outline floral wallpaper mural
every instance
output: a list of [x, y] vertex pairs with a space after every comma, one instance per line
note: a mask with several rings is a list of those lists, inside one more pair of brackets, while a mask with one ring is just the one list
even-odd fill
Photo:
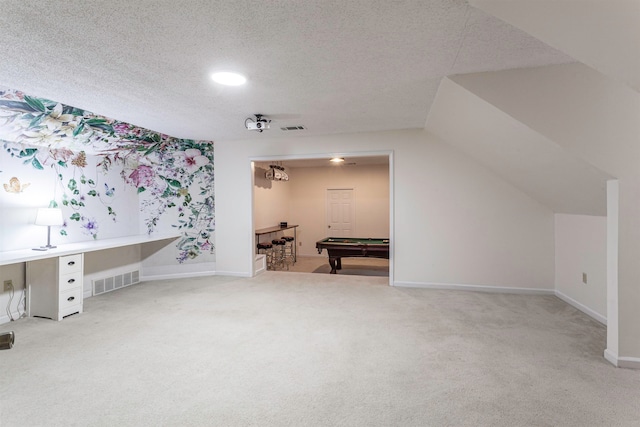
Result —
[[[213, 178], [213, 146], [211, 142], [175, 138], [126, 123], [100, 116], [84, 110], [45, 99], [29, 96], [19, 91], [0, 88], [0, 139], [3, 145], [4, 155], [32, 171], [53, 171], [55, 178], [55, 195], [49, 204], [61, 206], [66, 215], [66, 222], [59, 232], [64, 235], [73, 228], [94, 239], [99, 239], [106, 222], [116, 223], [133, 219], [120, 216], [115, 201], [125, 186], [137, 193], [146, 233], [152, 233], [162, 219], [171, 221], [171, 226], [180, 231], [182, 236], [177, 245], [179, 263], [205, 253], [213, 253], [212, 236], [215, 224]], [[2, 178], [6, 191], [21, 192], [30, 184], [10, 175]], [[101, 215], [96, 215], [96, 209], [102, 209]]]

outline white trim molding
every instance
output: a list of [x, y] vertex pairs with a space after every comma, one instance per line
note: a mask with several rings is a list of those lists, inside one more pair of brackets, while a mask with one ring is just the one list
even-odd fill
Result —
[[607, 324], [607, 319], [606, 317], [577, 301], [557, 290], [555, 292], [556, 297], [562, 300], [568, 304], [579, 310], [606, 326]]
[[243, 277], [253, 277], [252, 273], [246, 272], [241, 272], [221, 271], [216, 271], [214, 275], [218, 276], [222, 276]]
[[604, 358], [616, 367], [620, 368], [635, 369], [640, 369], [640, 358], [626, 357], [620, 357], [608, 349], [604, 350]]
[[432, 289], [451, 290], [458, 290], [484, 292], [505, 293], [525, 294], [534, 295], [555, 295], [555, 290], [551, 289], [524, 288], [481, 285], [458, 284], [442, 283], [420, 282], [415, 282], [395, 281], [392, 286], [401, 287], [406, 287]]
[[394, 282], [394, 286], [401, 287], [407, 287], [433, 289], [452, 290], [460, 290], [484, 292], [507, 293], [539, 295], [554, 295], [566, 303], [581, 311], [606, 326], [607, 322], [606, 317], [560, 292], [553, 289], [546, 289], [526, 288], [508, 287], [481, 285], [458, 284], [438, 283], [403, 282]]
[[207, 262], [205, 263], [158, 266], [145, 266], [143, 265], [140, 271], [140, 281], [160, 280], [169, 279], [189, 278], [216, 275], [216, 262]]

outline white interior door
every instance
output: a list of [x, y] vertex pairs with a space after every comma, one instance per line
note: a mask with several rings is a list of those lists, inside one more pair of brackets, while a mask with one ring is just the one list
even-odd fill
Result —
[[326, 206], [327, 212], [327, 237], [354, 237], [355, 229], [355, 198], [353, 189], [327, 189], [327, 202]]

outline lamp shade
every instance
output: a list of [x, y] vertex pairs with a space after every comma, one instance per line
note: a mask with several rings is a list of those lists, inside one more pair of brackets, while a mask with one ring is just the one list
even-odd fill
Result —
[[39, 208], [37, 212], [35, 223], [36, 225], [51, 226], [56, 226], [63, 225], [64, 221], [61, 209], [57, 208]]

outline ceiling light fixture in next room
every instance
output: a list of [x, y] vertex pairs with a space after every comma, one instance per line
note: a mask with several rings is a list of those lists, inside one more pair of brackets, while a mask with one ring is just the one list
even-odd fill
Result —
[[211, 77], [215, 82], [223, 85], [232, 86], [237, 86], [245, 84], [247, 80], [243, 75], [237, 73], [229, 72], [218, 72], [211, 75]]
[[330, 159], [331, 162], [337, 164], [341, 163], [345, 161], [344, 158], [334, 157], [335, 158]]

